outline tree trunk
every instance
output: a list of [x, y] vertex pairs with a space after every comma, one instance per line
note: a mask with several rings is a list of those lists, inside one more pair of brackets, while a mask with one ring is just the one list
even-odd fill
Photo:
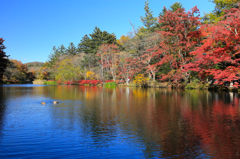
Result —
[[0, 72], [0, 82], [4, 81], [3, 80], [3, 74], [4, 73]]
[[125, 80], [127, 84], [128, 86], [129, 84], [129, 82], [128, 77], [129, 79], [128, 75], [128, 73], [125, 79]]
[[155, 82], [155, 73], [152, 73], [153, 77], [153, 82]]

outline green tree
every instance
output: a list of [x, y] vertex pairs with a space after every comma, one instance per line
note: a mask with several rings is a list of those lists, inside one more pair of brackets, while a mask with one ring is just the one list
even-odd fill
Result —
[[7, 58], [8, 57], [4, 51], [5, 47], [6, 48], [3, 43], [4, 42], [3, 38], [0, 38], [0, 83], [2, 80], [3, 74], [6, 68], [9, 61]]
[[222, 11], [225, 9], [229, 9], [232, 8], [237, 7], [237, 3], [240, 2], [240, 0], [215, 0], [211, 1], [215, 4], [216, 4], [215, 9], [216, 10], [221, 12]]
[[146, 30], [150, 30], [152, 26], [154, 26], [157, 22], [157, 18], [153, 16], [151, 9], [150, 9], [148, 0], [144, 2], [146, 3], [145, 4], [144, 8], [145, 12], [145, 16], [141, 16], [141, 20], [146, 28], [148, 29]]
[[78, 52], [91, 53], [91, 44], [92, 46], [90, 37], [86, 34], [86, 35], [83, 36], [81, 41], [78, 45]]
[[83, 57], [85, 58], [81, 61], [82, 67], [84, 70], [91, 70], [95, 67], [99, 66], [100, 57], [95, 55], [96, 54], [85, 54]]
[[74, 66], [72, 59], [66, 58], [68, 59], [65, 59], [61, 61], [57, 70], [56, 76], [56, 80], [68, 81], [72, 80], [76, 80], [80, 79], [82, 74], [82, 70], [78, 67]]
[[62, 46], [61, 44], [61, 46], [57, 48], [54, 46], [53, 47], [52, 52], [49, 56], [48, 67], [53, 68], [56, 63], [58, 62], [60, 57], [66, 54], [66, 49], [63, 44]]
[[178, 9], [182, 9], [183, 7], [181, 3], [177, 2], [176, 2], [170, 6], [170, 10], [173, 12], [177, 11]]
[[65, 49], [64, 45], [62, 45], [59, 47], [58, 48], [59, 55], [63, 55], [66, 54], [66, 47]]
[[215, 9], [210, 13], [209, 14], [205, 14], [203, 18], [202, 19], [204, 24], [209, 24], [216, 23], [220, 21], [222, 16], [225, 15], [225, 11], [226, 9], [235, 8], [239, 7], [239, 4], [240, 0], [212, 0], [212, 1], [215, 5]]
[[159, 13], [159, 17], [164, 16], [166, 11], [167, 11], [167, 9], [164, 5], [164, 9], [163, 7], [162, 12]]
[[89, 34], [89, 36], [85, 35], [82, 39], [80, 43], [78, 45], [78, 50], [79, 52], [83, 52], [87, 54], [91, 53], [96, 55], [98, 47], [102, 44], [110, 44], [114, 43], [115, 44], [117, 43], [116, 38], [116, 37], [113, 33], [111, 34], [106, 31], [102, 31], [97, 27], [96, 26], [92, 34]]
[[69, 45], [69, 46], [66, 50], [66, 55], [69, 56], [73, 56], [77, 54], [77, 49], [73, 43], [72, 41]]

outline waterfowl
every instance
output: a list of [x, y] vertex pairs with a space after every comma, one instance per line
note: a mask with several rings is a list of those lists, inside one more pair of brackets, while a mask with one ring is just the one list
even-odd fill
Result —
[[53, 101], [53, 104], [58, 104], [60, 102], [56, 101]]
[[41, 104], [44, 105], [46, 104], [46, 102], [42, 102], [41, 100]]

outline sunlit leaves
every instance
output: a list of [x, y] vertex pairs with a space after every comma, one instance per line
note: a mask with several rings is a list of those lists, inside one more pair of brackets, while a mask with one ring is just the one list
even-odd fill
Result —
[[79, 67], [74, 67], [74, 66], [71, 60], [69, 59], [65, 59], [61, 61], [57, 70], [56, 76], [56, 80], [68, 81], [73, 80], [78, 80], [80, 77], [81, 79], [82, 71]]
[[[239, 62], [239, 55], [240, 33], [239, 35], [240, 29], [240, 10], [235, 8], [234, 8], [226, 12], [225, 18], [222, 18], [222, 20], [216, 24], [212, 26], [206, 26], [203, 32], [208, 32], [202, 35], [207, 35], [202, 46], [197, 49], [197, 50], [192, 52], [191, 54], [196, 56], [194, 61], [192, 63], [185, 65], [185, 69], [191, 70], [199, 72], [199, 75], [206, 73], [213, 76], [217, 81], [214, 83], [221, 84], [225, 81], [231, 82], [231, 81], [240, 79], [239, 78], [240, 67]], [[216, 64], [218, 67], [216, 70]]]
[[129, 40], [131, 39], [127, 36], [123, 35], [120, 37], [121, 38], [117, 40], [117, 42], [119, 45], [123, 45]]
[[7, 66], [6, 70], [4, 74], [9, 80], [25, 80], [27, 77], [27, 73], [28, 71], [27, 66], [20, 61], [16, 60], [10, 60], [10, 61]]
[[[176, 78], [179, 80], [183, 78], [186, 80], [190, 75], [186, 73], [181, 74], [181, 71], [178, 71], [179, 69], [182, 70], [182, 67], [191, 60], [190, 52], [194, 49], [199, 42], [201, 33], [198, 29], [201, 25], [199, 17], [199, 11], [197, 7], [193, 7], [191, 11], [187, 12], [182, 8], [178, 9], [174, 12], [170, 10], [166, 10], [164, 15], [159, 18], [159, 23], [163, 24], [160, 29], [159, 33], [162, 38], [158, 46], [155, 50], [155, 54], [161, 58], [159, 62], [155, 63], [153, 66], [157, 66], [162, 67], [160, 66], [166, 63], [170, 63], [171, 69], [175, 69], [178, 73], [171, 77], [175, 82], [176, 75], [180, 75]], [[165, 80], [165, 75], [164, 78]]]

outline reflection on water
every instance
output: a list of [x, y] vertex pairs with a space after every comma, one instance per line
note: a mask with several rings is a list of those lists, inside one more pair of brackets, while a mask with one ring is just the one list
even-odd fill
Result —
[[[227, 93], [221, 93], [197, 90], [184, 90], [129, 88], [116, 88], [116, 89], [97, 87], [69, 86], [43, 86], [33, 87], [33, 84], [26, 87], [0, 87], [0, 158], [20, 158], [24, 156], [27, 158], [42, 158], [46, 157], [55, 158], [166, 158], [239, 158], [240, 144], [240, 124], [239, 95], [231, 92]], [[57, 99], [60, 103], [56, 106], [51, 102]], [[40, 101], [46, 101], [47, 105], [41, 105]]]
[[[4, 88], [0, 87], [0, 138], [1, 136], [2, 138], [2, 133], [3, 125], [4, 121], [3, 120], [5, 113], [5, 107], [6, 107], [5, 103], [5, 99], [3, 91], [3, 89]], [[1, 141], [1, 138], [0, 139]]]

